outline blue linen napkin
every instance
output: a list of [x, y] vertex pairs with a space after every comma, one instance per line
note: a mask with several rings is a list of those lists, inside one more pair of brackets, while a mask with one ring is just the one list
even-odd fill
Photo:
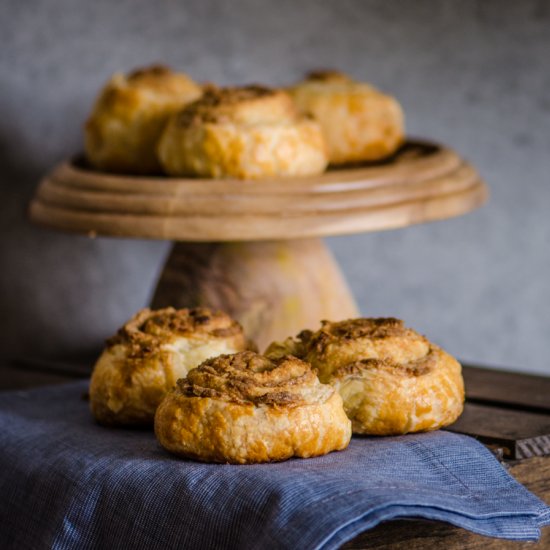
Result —
[[159, 447], [151, 431], [106, 429], [94, 424], [82, 395], [87, 389], [86, 381], [43, 389], [0, 393], [0, 536], [3, 548], [57, 548], [61, 549], [116, 548], [151, 549], [160, 548], [333, 549], [386, 519], [413, 517], [444, 521], [484, 535], [520, 540], [537, 540], [541, 526], [550, 523], [550, 508], [515, 481], [484, 447], [469, 437], [443, 432], [388, 438], [354, 438], [347, 450], [312, 459], [297, 459], [275, 464], [241, 466], [205, 464], [175, 458]]

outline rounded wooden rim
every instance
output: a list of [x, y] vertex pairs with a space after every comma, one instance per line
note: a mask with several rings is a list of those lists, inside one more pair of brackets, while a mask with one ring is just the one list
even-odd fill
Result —
[[67, 161], [59, 166], [43, 179], [30, 206], [31, 221], [58, 229], [100, 235], [193, 241], [263, 240], [322, 236], [388, 229], [461, 215], [479, 206], [487, 199], [487, 189], [475, 170], [449, 148], [425, 141], [409, 140], [392, 158], [383, 163], [336, 169], [314, 177], [275, 179], [256, 181], [191, 179], [127, 176], [102, 173], [90, 170], [75, 161]]

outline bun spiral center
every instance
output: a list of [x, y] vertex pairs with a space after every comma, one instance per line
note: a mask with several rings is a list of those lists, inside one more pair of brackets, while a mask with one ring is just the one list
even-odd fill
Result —
[[308, 364], [292, 356], [287, 356], [272, 360], [249, 351], [245, 351], [232, 355], [224, 355], [208, 360], [199, 367], [189, 372], [187, 378], [178, 381], [178, 387], [183, 395], [191, 397], [208, 397], [241, 404], [294, 407], [305, 405], [328, 398], [332, 393], [332, 389], [319, 383], [316, 375]]
[[147, 309], [143, 309], [120, 329], [115, 336], [106, 341], [109, 347], [121, 344], [127, 345], [129, 350], [128, 357], [133, 358], [144, 357], [156, 352], [164, 344], [169, 342], [176, 337], [199, 337], [204, 336], [226, 338], [240, 334], [242, 330], [239, 324], [224, 313], [202, 308], [180, 309], [180, 310], [171, 307], [154, 311]]

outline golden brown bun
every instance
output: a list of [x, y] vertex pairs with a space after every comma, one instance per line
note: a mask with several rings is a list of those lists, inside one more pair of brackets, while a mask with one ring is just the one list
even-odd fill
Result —
[[136, 174], [160, 173], [160, 166], [156, 157], [156, 146], [169, 116], [179, 110], [188, 103], [198, 98], [202, 93], [201, 87], [183, 73], [176, 73], [162, 66], [154, 66], [136, 71], [128, 75], [115, 74], [101, 92], [85, 127], [85, 149], [88, 160], [94, 167], [106, 171]]
[[321, 384], [309, 364], [290, 356], [272, 361], [253, 352], [247, 351], [232, 355], [225, 355], [208, 360], [188, 374], [186, 379], [179, 380], [176, 388], [169, 393], [158, 408], [155, 418], [155, 433], [161, 445], [171, 452], [181, 456], [209, 462], [223, 462], [243, 464], [284, 460], [294, 456], [303, 458], [317, 456], [347, 447], [351, 437], [351, 424], [344, 411], [341, 398], [331, 386]]
[[162, 136], [158, 149], [158, 155], [165, 172], [175, 176], [191, 176], [251, 179], [281, 176], [298, 176], [322, 173], [327, 165], [326, 146], [319, 125], [310, 119], [299, 116], [289, 95], [285, 91], [271, 89], [261, 86], [249, 86], [240, 88], [208, 88], [202, 98], [186, 107], [182, 112], [171, 118]]
[[231, 353], [251, 348], [251, 344], [247, 341], [239, 324], [224, 313], [203, 308], [183, 309], [166, 308], [154, 311], [147, 309], [141, 310], [119, 330], [117, 335], [109, 340], [106, 348], [95, 365], [90, 384], [90, 401], [92, 413], [100, 423], [108, 425], [145, 425], [153, 423], [155, 410], [164, 396], [175, 384], [178, 378], [185, 377], [189, 371], [210, 357], [226, 353]]
[[460, 364], [450, 355], [413, 330], [405, 327], [402, 321], [392, 318], [363, 318], [332, 323], [325, 321], [318, 332], [304, 331], [295, 339], [291, 338], [282, 343], [272, 343], [266, 351], [266, 356], [275, 357], [291, 349], [318, 369], [321, 382], [330, 383], [342, 396], [346, 412], [353, 423], [353, 433], [380, 435], [393, 435], [438, 429], [455, 421], [462, 412], [464, 397], [464, 388]]
[[378, 160], [391, 155], [402, 144], [404, 137], [404, 123], [402, 110], [399, 104], [393, 97], [383, 94], [368, 84], [355, 81], [342, 73], [331, 71], [312, 73], [303, 81], [292, 87], [289, 91], [301, 111], [314, 117], [321, 125], [328, 147], [329, 160], [331, 164], [339, 164]]

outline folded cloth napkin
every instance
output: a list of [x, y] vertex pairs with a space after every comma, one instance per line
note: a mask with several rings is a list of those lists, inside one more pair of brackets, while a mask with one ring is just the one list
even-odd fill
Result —
[[355, 437], [347, 450], [312, 459], [294, 459], [282, 463], [244, 466], [204, 464], [173, 457], [160, 448], [150, 430], [104, 429], [93, 422], [83, 395], [88, 384], [81, 382], [43, 389], [0, 393], [0, 536], [3, 548], [164, 548], [290, 548], [336, 548], [361, 532], [387, 519], [413, 517], [444, 521], [484, 535], [520, 540], [536, 540], [541, 526], [550, 522], [550, 508], [515, 481], [484, 447], [471, 438], [443, 432], [388, 438]]

